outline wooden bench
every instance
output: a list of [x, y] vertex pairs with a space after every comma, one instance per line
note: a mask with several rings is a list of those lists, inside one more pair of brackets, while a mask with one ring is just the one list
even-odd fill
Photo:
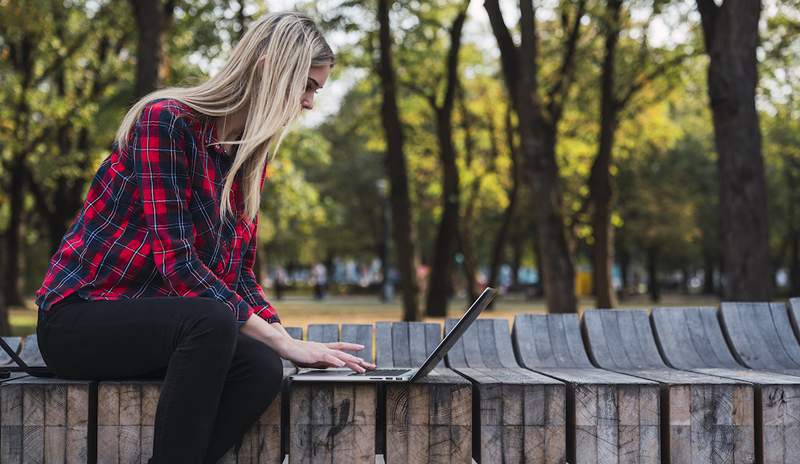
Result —
[[755, 385], [755, 396], [753, 405], [755, 422], [755, 449], [759, 462], [787, 464], [800, 462], [800, 378], [779, 374], [745, 369], [736, 361], [729, 350], [719, 323], [716, 308], [658, 308], [653, 310], [651, 318], [661, 352], [669, 365], [675, 368], [749, 382]]
[[800, 346], [793, 332], [786, 306], [782, 303], [721, 303], [721, 322], [730, 342], [734, 354], [741, 364], [749, 368], [800, 376]]
[[[86, 462], [94, 458], [94, 429], [90, 423], [91, 408], [96, 394], [97, 383], [85, 381], [33, 377], [23, 373], [14, 373], [11, 379], [5, 379], [0, 386], [0, 463], [16, 464], [26, 462]], [[17, 353], [27, 364], [34, 366], [44, 366], [34, 334], [11, 342]]]
[[513, 341], [519, 361], [524, 367], [558, 379], [567, 383], [567, 461], [574, 463], [616, 463], [621, 462], [660, 463], [659, 430], [659, 387], [657, 383], [597, 368], [589, 361], [582, 339], [577, 315], [542, 315], [524, 314], [514, 318]]
[[754, 463], [755, 455], [753, 400], [754, 392], [751, 384], [725, 378], [674, 369], [667, 366], [659, 354], [647, 313], [639, 310], [593, 310], [584, 312], [583, 319], [590, 354], [594, 363], [603, 368], [659, 382], [662, 386], [662, 450], [666, 461], [677, 463], [704, 463], [715, 462]]
[[[418, 463], [437, 462], [468, 463], [472, 461], [472, 391], [470, 382], [440, 363], [429, 375], [415, 383], [390, 383], [385, 385], [385, 458], [388, 463]], [[376, 364], [383, 368], [420, 366], [441, 340], [441, 326], [435, 323], [405, 322], [378, 322], [376, 326]]]
[[789, 300], [789, 314], [793, 329], [797, 338], [800, 339], [800, 298], [793, 298]]
[[[377, 398], [377, 384], [337, 383], [333, 382], [317, 383], [295, 383], [290, 384], [290, 433], [289, 459], [291, 463], [375, 463], [375, 441]], [[344, 341], [363, 344], [366, 348], [358, 355], [372, 363], [372, 325], [342, 325], [341, 337], [337, 324], [308, 325], [308, 341], [327, 342]]]
[[[474, 386], [473, 393], [477, 407], [473, 408], [472, 426], [473, 430], [473, 455], [476, 461], [483, 463], [518, 462], [547, 463], [564, 463], [566, 458], [565, 385], [553, 379], [520, 367], [514, 356], [508, 321], [504, 319], [477, 319], [447, 354], [447, 363], [450, 368], [471, 380]], [[458, 320], [448, 319], [445, 326], [447, 332], [451, 331]]]
[[[97, 463], [110, 464], [138, 462], [144, 464], [151, 457], [153, 442], [153, 431], [156, 409], [161, 387], [161, 380], [146, 380], [103, 381], [98, 383], [97, 402]], [[250, 462], [281, 463], [283, 459], [281, 418], [282, 414], [282, 400], [280, 395], [267, 409], [252, 427], [244, 435], [240, 444], [227, 452], [220, 462], [225, 463]], [[294, 373], [295, 369], [291, 364], [284, 361], [284, 376]], [[290, 334], [299, 337], [302, 333], [300, 329], [292, 328]]]

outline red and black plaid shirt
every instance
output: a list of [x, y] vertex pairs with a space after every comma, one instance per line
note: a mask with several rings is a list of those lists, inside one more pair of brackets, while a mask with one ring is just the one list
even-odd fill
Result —
[[[73, 294], [88, 300], [110, 300], [167, 296], [210, 297], [223, 301], [233, 313], [238, 323], [243, 323], [254, 313], [269, 322], [280, 322], [275, 310], [267, 300], [254, 274], [257, 220], [253, 221], [243, 215], [244, 206], [238, 174], [233, 186], [230, 199], [235, 219], [230, 215], [223, 222], [219, 215], [223, 179], [233, 160], [217, 147], [213, 122], [179, 101], [162, 98], [146, 106], [131, 132], [128, 147], [116, 147], [100, 166], [90, 186], [85, 203], [51, 260], [42, 287], [36, 292], [36, 302], [41, 311], [47, 311], [57, 302]], [[262, 175], [262, 188], [266, 172], [266, 168]]]

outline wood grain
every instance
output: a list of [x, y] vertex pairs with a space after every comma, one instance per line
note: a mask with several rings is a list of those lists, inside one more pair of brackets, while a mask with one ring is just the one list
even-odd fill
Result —
[[[307, 383], [293, 382], [290, 387], [289, 461], [293, 463], [371, 463], [375, 461], [375, 440], [377, 397], [377, 384], [337, 383], [333, 382], [317, 383]], [[312, 325], [308, 327], [308, 341], [327, 342], [343, 341], [360, 343], [370, 347], [359, 354], [371, 361], [372, 326], [342, 324], [341, 332], [336, 324]]]
[[668, 366], [659, 353], [647, 312], [639, 310], [614, 311], [610, 310], [591, 310], [584, 313], [583, 322], [591, 360], [602, 368], [658, 382], [662, 385], [662, 397], [668, 402], [664, 406], [668, 414], [662, 416], [662, 446], [668, 461], [679, 463], [704, 463], [716, 461], [738, 463], [755, 462], [755, 424], [752, 406], [755, 392], [751, 384], [726, 378], [675, 369]]
[[527, 314], [515, 316], [512, 337], [517, 357], [524, 367], [555, 378], [567, 383], [566, 396], [567, 422], [566, 435], [568, 463], [659, 463], [661, 458], [660, 439], [660, 406], [659, 387], [657, 383], [597, 368], [592, 365], [584, 347], [577, 315], [540, 315]]
[[737, 362], [728, 348], [715, 308], [657, 308], [650, 314], [659, 347], [668, 363], [675, 368], [751, 383], [755, 389], [754, 401], [749, 403], [739, 396], [733, 406], [747, 409], [755, 418], [755, 449], [758, 461], [763, 463], [786, 464], [800, 462], [800, 417], [787, 412], [800, 410], [800, 378], [771, 372], [746, 369]]
[[0, 385], [0, 462], [12, 464], [20, 463], [51, 462], [83, 463], [87, 461], [90, 454], [89, 443], [89, 406], [93, 389], [92, 383], [87, 381], [77, 381], [27, 376], [5, 382]]
[[[413, 383], [391, 383], [385, 385], [386, 445], [385, 455], [387, 462], [416, 463], [426, 462], [467, 463], [472, 462], [472, 390], [470, 382], [440, 363], [429, 375]], [[419, 367], [441, 340], [441, 328], [439, 324], [414, 322], [379, 322], [376, 326], [376, 359], [379, 367]], [[524, 437], [519, 429], [515, 435]], [[509, 435], [508, 441], [515, 440]]]

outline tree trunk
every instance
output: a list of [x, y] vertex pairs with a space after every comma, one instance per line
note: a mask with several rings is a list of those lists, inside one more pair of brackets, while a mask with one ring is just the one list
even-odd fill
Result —
[[722, 267], [724, 279], [723, 298], [750, 301], [769, 301], [773, 292], [769, 258], [766, 186], [758, 115], [755, 104], [757, 80], [757, 64], [758, 26], [761, 9], [761, 1], [726, 0], [719, 6], [712, 0], [696, 0], [702, 21], [706, 50], [710, 58], [708, 73], [708, 88], [715, 132], [715, 143], [718, 155]]
[[657, 247], [652, 246], [647, 249], [648, 293], [652, 302], [656, 302], [660, 301], [661, 295], [660, 284], [658, 278], [658, 267], [659, 251]]
[[162, 32], [164, 24], [164, 11], [160, 0], [129, 0], [135, 16], [138, 34], [136, 68], [135, 97], [139, 98], [157, 89], [159, 82], [159, 70], [162, 58]]
[[717, 293], [714, 281], [714, 275], [715, 263], [716, 261], [712, 255], [708, 252], [704, 252], [704, 277], [703, 294], [708, 295], [713, 295]]
[[454, 107], [455, 93], [458, 86], [458, 65], [463, 25], [466, 19], [467, 1], [463, 9], [456, 17], [450, 31], [450, 46], [446, 61], [446, 87], [443, 104], [438, 107], [435, 94], [428, 98], [436, 116], [437, 137], [441, 164], [443, 171], [442, 215], [437, 234], [429, 282], [426, 309], [426, 315], [434, 317], [445, 317], [451, 285], [451, 265], [459, 230], [459, 210], [460, 196], [459, 175], [456, 163], [456, 155], [453, 139], [452, 115]]
[[451, 265], [455, 248], [455, 242], [458, 237], [460, 192], [458, 171], [452, 139], [451, 112], [446, 115], [439, 112], [437, 116], [437, 134], [439, 141], [440, 155], [443, 172], [442, 213], [437, 233], [429, 281], [426, 309], [426, 315], [433, 317], [446, 317], [447, 303], [451, 285]]
[[421, 320], [418, 308], [417, 296], [418, 290], [414, 265], [414, 248], [412, 239], [411, 212], [406, 164], [403, 148], [403, 135], [397, 102], [395, 74], [392, 62], [391, 45], [391, 35], [389, 19], [390, 0], [379, 0], [377, 18], [379, 24], [380, 56], [379, 71], [382, 93], [381, 117], [386, 137], [387, 146], [386, 163], [387, 171], [390, 182], [390, 199], [392, 210], [393, 236], [395, 244], [396, 257], [403, 294], [403, 320], [408, 321]]
[[22, 210], [24, 206], [25, 182], [27, 175], [22, 157], [18, 155], [11, 165], [9, 200], [9, 215], [8, 224], [5, 234], [5, 264], [3, 290], [6, 305], [23, 305], [19, 287], [19, 278], [21, 273], [20, 262], [20, 248], [21, 242], [20, 238], [22, 219]]
[[613, 229], [611, 222], [613, 188], [610, 170], [613, 160], [613, 148], [615, 135], [618, 124], [618, 109], [615, 82], [615, 55], [620, 32], [619, 21], [622, 0], [607, 0], [605, 24], [605, 48], [601, 76], [601, 105], [600, 138], [597, 156], [593, 164], [589, 181], [590, 197], [593, 206], [592, 225], [594, 240], [592, 249], [593, 255], [593, 288], [598, 308], [613, 308], [617, 303], [613, 288], [612, 269], [614, 260], [614, 248]]
[[512, 185], [508, 192], [509, 203], [503, 213], [501, 225], [498, 230], [493, 243], [490, 268], [488, 279], [488, 286], [495, 287], [498, 285], [499, 270], [504, 260], [504, 251], [515, 214], [520, 182], [520, 174], [517, 149], [514, 144], [513, 135], [513, 129], [509, 110], [506, 115], [506, 135], [511, 157], [511, 171]]
[[535, 15], [533, 4], [527, 0], [520, 2], [520, 18], [521, 46], [517, 48], [503, 20], [498, 0], [487, 0], [484, 4], [501, 52], [501, 62], [504, 76], [512, 104], [518, 116], [521, 152], [526, 172], [530, 174], [531, 193], [536, 202], [534, 207], [535, 233], [534, 238], [539, 255], [538, 263], [548, 310], [553, 313], [573, 313], [577, 311], [577, 299], [575, 293], [575, 274], [571, 251], [567, 239], [563, 216], [563, 197], [555, 154], [557, 127], [573, 66], [574, 53], [584, 2], [578, 2], [577, 13], [573, 26], [568, 32], [560, 78], [552, 93], [556, 95], [545, 110], [539, 98], [538, 68], [536, 63], [538, 56]]
[[630, 286], [630, 267], [631, 257], [629, 252], [624, 248], [622, 248], [619, 254], [619, 258], [621, 278], [621, 289], [619, 293], [619, 299], [623, 301], [626, 297], [626, 293]]

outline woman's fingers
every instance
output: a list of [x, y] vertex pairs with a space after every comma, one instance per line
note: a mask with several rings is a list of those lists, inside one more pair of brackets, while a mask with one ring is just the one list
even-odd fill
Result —
[[359, 358], [350, 354], [346, 353], [342, 351], [334, 350], [331, 351], [336, 354], [334, 355], [345, 362], [347, 362], [361, 365], [360, 364], [362, 360]]
[[345, 361], [331, 353], [324, 353], [323, 356], [323, 361], [327, 363], [333, 367], [343, 367], [346, 365]]
[[360, 351], [364, 349], [364, 345], [352, 343], [344, 342], [334, 342], [330, 343], [326, 343], [327, 347], [334, 350], [347, 351]]

